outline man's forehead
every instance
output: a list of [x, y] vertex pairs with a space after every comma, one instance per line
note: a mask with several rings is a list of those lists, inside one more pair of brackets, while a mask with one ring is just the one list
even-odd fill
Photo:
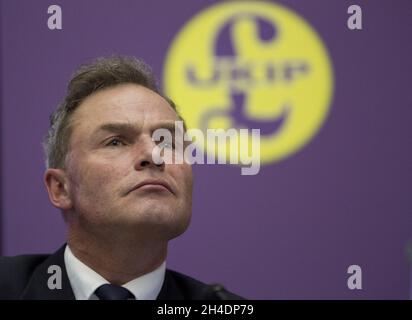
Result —
[[[72, 124], [75, 126], [86, 126], [93, 129], [107, 123], [119, 123], [132, 124], [136, 127], [143, 122], [154, 126], [158, 126], [163, 124], [167, 125], [180, 119], [176, 112], [164, 98], [149, 89], [136, 85], [128, 84], [112, 88], [104, 89], [102, 93], [98, 92], [87, 98], [79, 105], [72, 118]], [[116, 93], [112, 93], [115, 89]]]
[[102, 89], [88, 96], [79, 106], [79, 108], [83, 105], [97, 105], [95, 106], [103, 105], [108, 107], [113, 106], [134, 105], [140, 107], [150, 104], [162, 106], [171, 106], [162, 96], [148, 88], [135, 84], [120, 84], [118, 85]]

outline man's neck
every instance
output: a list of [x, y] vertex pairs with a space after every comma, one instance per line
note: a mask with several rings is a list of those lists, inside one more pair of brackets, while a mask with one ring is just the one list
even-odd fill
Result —
[[109, 237], [102, 239], [96, 239], [92, 234], [84, 234], [80, 232], [73, 232], [69, 227], [68, 244], [71, 250], [76, 257], [108, 281], [113, 284], [121, 285], [150, 272], [154, 270], [158, 267], [165, 261], [167, 254], [167, 242], [154, 243], [147, 241], [142, 242], [135, 239], [128, 239], [124, 237], [121, 239], [112, 239]]

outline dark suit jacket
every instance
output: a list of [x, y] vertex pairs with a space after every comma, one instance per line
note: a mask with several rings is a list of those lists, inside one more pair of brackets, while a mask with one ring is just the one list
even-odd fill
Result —
[[[75, 299], [67, 274], [64, 261], [64, 255], [65, 245], [52, 255], [24, 255], [12, 257], [0, 257], [0, 299], [52, 299], [71, 300]], [[199, 281], [177, 272], [167, 269], [164, 282], [157, 300], [233, 300], [242, 299], [241, 297], [229, 292], [220, 286], [216, 286], [207, 285]], [[52, 265], [60, 266], [62, 273], [61, 289], [49, 289], [48, 284], [48, 279], [52, 274], [48, 274], [48, 268]]]

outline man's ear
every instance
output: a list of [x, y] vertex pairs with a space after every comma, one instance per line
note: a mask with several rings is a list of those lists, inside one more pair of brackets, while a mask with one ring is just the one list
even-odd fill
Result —
[[65, 171], [61, 169], [57, 169], [51, 168], [53, 169], [47, 169], [44, 174], [44, 182], [48, 192], [50, 201], [54, 206], [63, 210], [70, 210], [72, 207], [72, 201], [70, 197], [69, 186], [68, 180]]

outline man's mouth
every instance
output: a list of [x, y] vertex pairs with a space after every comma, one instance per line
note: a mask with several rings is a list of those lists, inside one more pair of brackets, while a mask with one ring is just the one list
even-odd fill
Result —
[[129, 193], [136, 190], [142, 190], [163, 191], [167, 191], [173, 194], [175, 193], [173, 191], [169, 184], [165, 181], [160, 179], [149, 179], [143, 181], [139, 183], [130, 190]]

